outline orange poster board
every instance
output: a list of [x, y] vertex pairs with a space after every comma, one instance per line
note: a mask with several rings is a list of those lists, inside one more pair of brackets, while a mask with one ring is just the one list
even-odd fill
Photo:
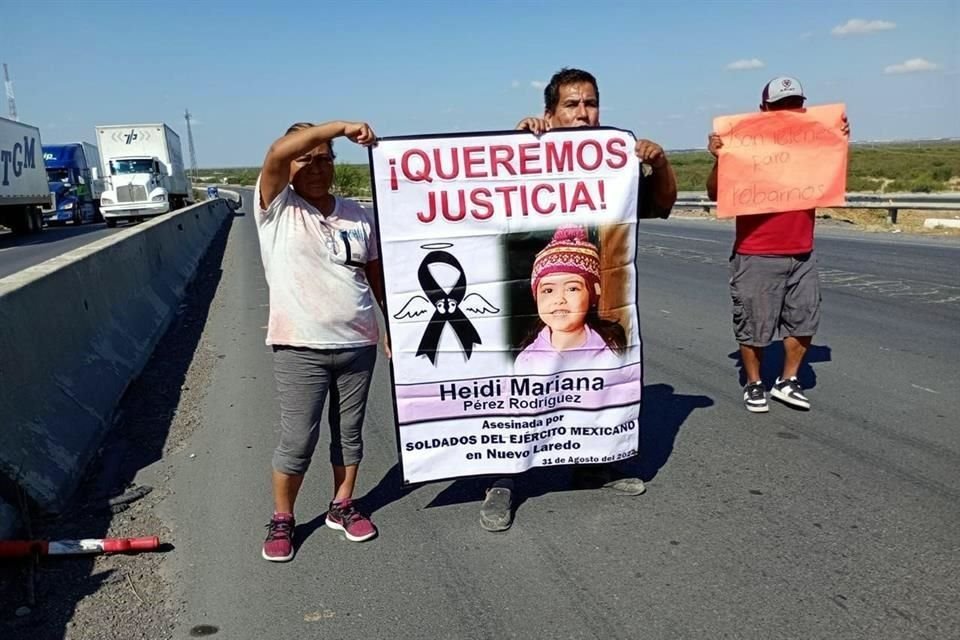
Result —
[[717, 117], [714, 121], [714, 131], [724, 140], [719, 155], [717, 214], [720, 219], [743, 215], [801, 210], [842, 205], [845, 201], [848, 148], [848, 139], [841, 131], [845, 104], [833, 104], [796, 111], [779, 111]]

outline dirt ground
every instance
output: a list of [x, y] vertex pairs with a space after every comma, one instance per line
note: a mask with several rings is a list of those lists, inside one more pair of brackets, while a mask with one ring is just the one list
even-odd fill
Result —
[[930, 229], [924, 228], [924, 222], [927, 218], [950, 219], [960, 219], [960, 211], [901, 210], [898, 214], [896, 226], [887, 221], [887, 214], [885, 210], [869, 209], [824, 209], [817, 212], [819, 218], [849, 223], [863, 231], [876, 232], [893, 232], [897, 231], [930, 235], [960, 235], [960, 229], [954, 228], [936, 228]]
[[[155, 514], [155, 506], [171, 493], [165, 485], [171, 474], [167, 456], [181, 448], [183, 441], [198, 427], [201, 405], [216, 355], [205, 343], [204, 330], [220, 277], [229, 227], [229, 221], [215, 238], [171, 324], [139, 378], [129, 387], [117, 410], [111, 434], [91, 465], [68, 511], [57, 518], [28, 517], [32, 539], [66, 539], [157, 535], [161, 541], [171, 539], [170, 532]], [[171, 599], [172, 589], [163, 572], [163, 554], [170, 551], [169, 545], [158, 553], [130, 555], [66, 556], [0, 562], [0, 640], [159, 640], [171, 637], [183, 605]], [[150, 487], [133, 484], [134, 474], [147, 465], [154, 465], [157, 481]]]

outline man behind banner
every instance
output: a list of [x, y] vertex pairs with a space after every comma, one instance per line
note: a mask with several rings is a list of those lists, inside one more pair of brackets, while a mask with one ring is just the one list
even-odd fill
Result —
[[[556, 128], [600, 126], [599, 90], [595, 76], [583, 70], [565, 68], [554, 74], [544, 91], [544, 113], [542, 117], [526, 117], [517, 124], [516, 129], [529, 131], [538, 136]], [[639, 217], [644, 218], [668, 218], [677, 196], [676, 178], [662, 146], [646, 139], [639, 139], [635, 146], [635, 154], [643, 164], [639, 192]], [[645, 487], [641, 479], [618, 471], [612, 464], [574, 466], [574, 483], [580, 486], [602, 486], [623, 495], [635, 496], [644, 493]], [[482, 527], [489, 531], [504, 531], [512, 525], [514, 478], [500, 478], [488, 491], [481, 507], [480, 519]]]
[[[765, 388], [760, 374], [762, 350], [772, 342], [778, 328], [783, 340], [785, 355], [782, 373], [772, 385], [771, 396], [790, 406], [809, 411], [810, 403], [796, 376], [819, 324], [821, 300], [814, 248], [815, 209], [737, 216], [736, 221], [736, 237], [730, 262], [730, 291], [733, 303], [733, 322], [746, 380], [743, 395], [744, 408], [756, 414], [769, 411]], [[806, 99], [800, 82], [791, 77], [778, 77], [767, 83], [762, 92], [761, 111], [801, 110]], [[724, 146], [720, 136], [715, 132], [710, 134], [708, 148], [716, 159], [706, 185], [709, 198], [717, 200], [719, 151]], [[844, 115], [842, 133], [849, 137], [849, 126]]]

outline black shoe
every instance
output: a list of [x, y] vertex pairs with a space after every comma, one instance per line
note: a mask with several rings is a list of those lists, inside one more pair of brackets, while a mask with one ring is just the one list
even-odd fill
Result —
[[513, 519], [512, 506], [512, 493], [511, 489], [499, 486], [493, 486], [488, 490], [480, 511], [480, 523], [482, 528], [488, 531], [495, 532], [504, 531], [510, 528]]
[[769, 411], [769, 407], [764, 386], [760, 380], [746, 385], [743, 390], [743, 399], [745, 408], [749, 411], [755, 413], [764, 413]]

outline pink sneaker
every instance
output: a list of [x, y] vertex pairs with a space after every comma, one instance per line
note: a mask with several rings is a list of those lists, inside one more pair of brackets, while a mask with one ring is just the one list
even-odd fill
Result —
[[293, 537], [295, 522], [293, 514], [287, 513], [275, 513], [267, 526], [268, 532], [265, 542], [263, 543], [262, 556], [265, 560], [276, 562], [283, 562], [291, 560], [294, 556]]
[[347, 539], [354, 542], [360, 542], [368, 540], [376, 536], [378, 532], [371, 520], [360, 513], [356, 508], [352, 500], [346, 500], [338, 504], [331, 502], [326, 517], [326, 525], [330, 528], [343, 531]]

